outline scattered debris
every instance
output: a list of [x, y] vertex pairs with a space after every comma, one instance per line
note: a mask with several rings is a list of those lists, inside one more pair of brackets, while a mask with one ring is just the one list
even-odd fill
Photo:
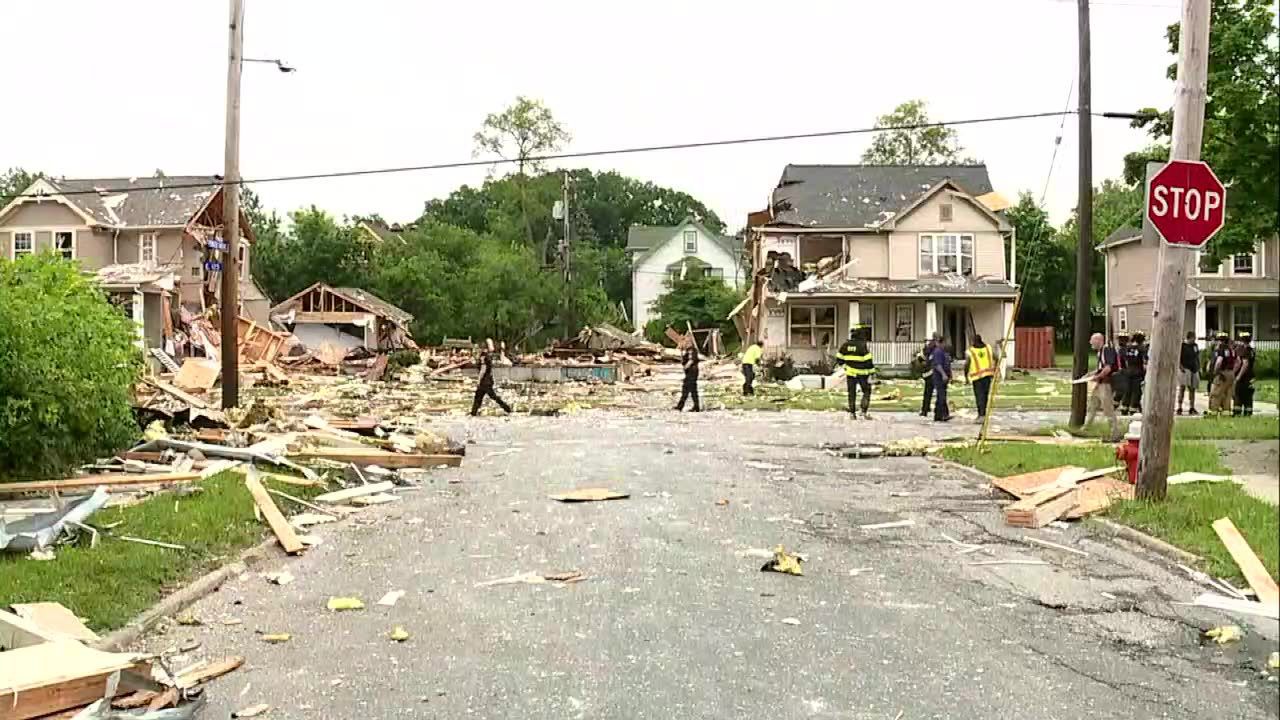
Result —
[[378, 600], [376, 604], [382, 606], [392, 607], [407, 593], [402, 590], [394, 590], [386, 593], [383, 597]]
[[218, 361], [200, 358], [188, 358], [182, 364], [180, 369], [173, 378], [173, 385], [183, 390], [192, 391], [203, 391], [211, 389], [219, 379], [221, 372], [221, 367]]
[[1088, 552], [1067, 546], [1052, 542], [1029, 536], [1023, 536], [1022, 539], [1026, 542], [1074, 554], [1084, 557], [1088, 557], [1091, 555]]
[[388, 492], [395, 487], [394, 482], [388, 481], [360, 486], [323, 494], [315, 497], [314, 502], [322, 504], [341, 504], [349, 502], [354, 498]]
[[766, 462], [754, 461], [745, 462], [746, 467], [767, 471], [775, 471], [784, 469], [784, 466]]
[[548, 495], [552, 499], [568, 503], [615, 500], [630, 498], [630, 493], [601, 488], [585, 488]]
[[365, 608], [364, 603], [357, 597], [331, 597], [327, 602], [327, 609], [331, 611], [337, 611], [360, 610]]
[[219, 677], [235, 670], [243, 665], [245, 658], [241, 656], [232, 656], [215, 663], [205, 664], [201, 667], [179, 674], [175, 684], [178, 689], [188, 689], [200, 684]]
[[1223, 626], [1215, 627], [1205, 632], [1206, 637], [1214, 639], [1217, 644], [1222, 645], [1242, 639], [1242, 633], [1240, 628], [1235, 625], [1225, 625]]
[[272, 706], [264, 703], [260, 703], [230, 713], [232, 718], [246, 718], [255, 717], [264, 714], [270, 710]]
[[863, 530], [877, 530], [909, 527], [914, 525], [915, 521], [910, 518], [905, 520], [895, 521], [862, 525], [858, 526]]
[[278, 644], [288, 642], [293, 636], [289, 633], [270, 633], [261, 635], [261, 639], [265, 642], [273, 644]]
[[117, 536], [117, 539], [129, 542], [177, 550], [188, 550], [185, 546], [177, 544], [151, 540], [127, 536]]
[[352, 498], [350, 504], [360, 507], [367, 507], [395, 502], [400, 500], [399, 496], [393, 495], [386, 493], [377, 493], [370, 495], [364, 495]]
[[93, 643], [99, 640], [99, 636], [92, 631], [66, 607], [56, 602], [38, 602], [36, 603], [18, 603], [11, 606], [13, 613], [31, 622], [42, 631], [52, 636], [72, 639], [77, 641]]
[[[109, 497], [106, 488], [98, 487], [92, 494], [80, 500], [69, 503], [60, 511], [36, 514], [24, 519], [9, 523], [0, 521], [0, 550], [19, 552], [30, 552], [45, 549], [52, 545], [56, 539], [71, 528], [83, 527], [90, 516], [105, 505]], [[19, 483], [8, 483], [0, 487], [10, 489]]]
[[304, 550], [304, 545], [298, 538], [294, 530], [275, 504], [258, 478], [256, 469], [250, 464], [244, 482], [251, 495], [257, 509], [261, 512], [284, 551], [289, 554], [298, 554]]
[[798, 626], [802, 623], [799, 619], [792, 617], [786, 617], [788, 618], [783, 618], [779, 621], [783, 624], [794, 626]]
[[914, 456], [921, 456], [936, 452], [941, 446], [934, 441], [927, 438], [917, 436], [912, 438], [892, 441], [884, 445], [884, 454], [891, 457]]
[[1218, 595], [1210, 593], [1206, 593], [1198, 596], [1192, 601], [1191, 605], [1212, 608], [1224, 611], [1256, 616], [1266, 617], [1274, 619], [1280, 619], [1280, 606], [1274, 605], [1269, 606], [1263, 603]]
[[396, 626], [388, 635], [389, 639], [396, 642], [403, 642], [408, 640], [411, 636], [402, 626]]
[[856, 577], [864, 573], [872, 571], [872, 568], [855, 568], [848, 571], [848, 575], [852, 577]]
[[774, 549], [772, 558], [761, 567], [761, 571], [775, 572], [798, 576], [802, 576], [803, 572], [801, 566], [802, 559], [799, 555], [788, 554], [785, 550], [783, 546], [779, 545]]
[[973, 566], [1006, 565], [1050, 565], [1047, 562], [1039, 560], [1009, 559], [1007, 560], [990, 560], [969, 562], [968, 565]]
[[579, 571], [573, 571], [546, 575], [531, 571], [503, 578], [478, 583], [475, 587], [487, 587], [514, 584], [542, 584], [550, 582], [558, 586], [579, 582], [586, 577]]
[[1261, 604], [1272, 609], [1280, 608], [1280, 588], [1228, 516], [1219, 519], [1212, 524], [1213, 529], [1236, 563]]

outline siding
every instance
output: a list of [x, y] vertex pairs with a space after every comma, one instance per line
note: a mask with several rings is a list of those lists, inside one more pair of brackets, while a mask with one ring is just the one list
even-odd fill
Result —
[[77, 231], [76, 244], [76, 255], [84, 270], [97, 270], [113, 263], [113, 231], [81, 229]]
[[[974, 273], [1000, 279], [1007, 278], [1004, 241], [997, 224], [967, 201], [945, 190], [897, 221], [889, 240], [889, 279], [914, 279], [918, 277], [919, 234], [924, 233], [957, 233], [974, 235]], [[940, 206], [947, 203], [952, 205], [952, 220], [943, 222], [940, 218]]]
[[0, 226], [11, 228], [18, 227], [54, 226], [61, 227], [85, 227], [86, 223], [82, 217], [61, 203], [51, 201], [45, 202], [32, 202], [24, 203], [18, 206], [0, 222]]
[[896, 280], [909, 280], [918, 278], [918, 238], [916, 233], [893, 232], [889, 237], [889, 254], [888, 263], [889, 279]]
[[695, 257], [711, 266], [722, 270], [727, 286], [738, 288], [742, 283], [742, 273], [734, 256], [729, 254], [721, 245], [699, 231], [697, 253], [685, 254], [682, 238], [682, 230], [697, 228], [689, 227], [674, 230], [671, 239], [661, 245], [632, 270], [632, 316], [634, 325], [640, 330], [652, 317], [652, 303], [668, 290], [665, 285], [667, 266], [687, 256]]
[[889, 234], [873, 234], [861, 235], [857, 234], [847, 236], [848, 258], [859, 260], [844, 275], [850, 278], [860, 277], [869, 278], [889, 278]]
[[1153, 310], [1153, 302], [1135, 302], [1124, 304], [1116, 304], [1112, 309], [1112, 335], [1118, 335], [1121, 331], [1119, 321], [1119, 309], [1123, 307], [1127, 313], [1127, 328], [1126, 332], [1131, 333], [1138, 331], [1145, 332], [1149, 337], [1151, 329]]

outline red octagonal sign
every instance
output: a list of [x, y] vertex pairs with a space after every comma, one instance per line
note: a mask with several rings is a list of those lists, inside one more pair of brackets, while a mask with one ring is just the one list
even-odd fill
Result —
[[1210, 238], [1223, 227], [1225, 210], [1225, 188], [1205, 162], [1176, 160], [1171, 161], [1153, 175], [1148, 185], [1147, 202], [1147, 217], [1168, 244], [1199, 249], [1204, 247]]

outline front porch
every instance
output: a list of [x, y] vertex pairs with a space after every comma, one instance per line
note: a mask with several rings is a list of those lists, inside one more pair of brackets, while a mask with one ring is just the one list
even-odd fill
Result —
[[1234, 340], [1242, 332], [1251, 333], [1253, 340], [1252, 345], [1257, 350], [1280, 350], [1280, 298], [1275, 295], [1248, 297], [1220, 294], [1205, 294], [1194, 302], [1193, 312], [1195, 333], [1198, 338], [1210, 338], [1219, 331], [1227, 331]]
[[[780, 302], [774, 299], [767, 307], [767, 318], [762, 329], [761, 342], [768, 356], [790, 356], [797, 366], [805, 367], [833, 363], [836, 349], [848, 337], [850, 326], [861, 323], [871, 326], [871, 351], [878, 367], [905, 368], [933, 332], [941, 332], [956, 356], [962, 355], [975, 334], [981, 335], [986, 343], [997, 349], [1013, 313], [1013, 300], [1009, 298], [938, 297], [900, 296], [876, 297], [837, 295], [793, 295]], [[1011, 338], [1006, 353], [1011, 357], [1014, 350]]]

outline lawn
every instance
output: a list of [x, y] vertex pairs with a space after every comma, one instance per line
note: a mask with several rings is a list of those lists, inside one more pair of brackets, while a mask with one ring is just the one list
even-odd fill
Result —
[[[58, 547], [54, 561], [37, 561], [20, 554], [0, 554], [0, 608], [15, 603], [49, 601], [62, 602], [98, 633], [119, 628], [164, 596], [204, 572], [234, 559], [239, 553], [261, 541], [269, 531], [264, 523], [255, 519], [253, 499], [243, 485], [243, 475], [224, 472], [200, 483], [204, 492], [184, 498], [165, 492], [135, 506], [105, 509], [93, 515], [90, 523], [99, 528], [119, 522], [110, 533], [184, 545], [187, 550], [175, 550], [122, 541], [102, 533], [97, 548], [90, 548], [87, 538], [73, 546]], [[318, 494], [321, 490], [281, 484], [275, 488], [303, 499]], [[298, 510], [288, 501], [275, 498], [286, 515]], [[268, 478], [263, 481], [269, 487], [275, 485]]]
[[[1176, 420], [1174, 426], [1174, 437], [1178, 439], [1193, 440], [1210, 439], [1230, 439], [1263, 440], [1280, 438], [1280, 419], [1275, 416], [1231, 417], [1210, 418], [1185, 416]], [[1096, 422], [1086, 428], [1078, 429], [1071, 429], [1062, 424], [1048, 426], [1037, 431], [1037, 434], [1049, 435], [1059, 431], [1066, 431], [1080, 437], [1104, 438], [1110, 433], [1106, 422]], [[1122, 423], [1121, 430], [1126, 426]]]
[[[744, 397], [735, 389], [709, 388], [702, 396], [708, 400], [722, 402], [729, 409], [775, 410], [790, 409], [815, 410], [845, 410], [847, 406], [846, 390], [792, 390], [780, 384], [769, 383], [757, 385], [757, 394], [753, 397]], [[1064, 378], [1016, 375], [999, 384], [994, 405], [995, 410], [1065, 410], [1070, 408], [1071, 386]], [[923, 392], [921, 380], [891, 379], [873, 384], [871, 411], [919, 411]], [[976, 409], [972, 388], [958, 380], [949, 387], [948, 398], [953, 409]]]
[[1280, 380], [1273, 379], [1255, 381], [1255, 402], [1265, 402], [1275, 404], [1280, 403]]
[[[976, 446], [951, 446], [943, 449], [942, 456], [952, 461], [971, 466], [990, 474], [1001, 477], [1068, 465], [1095, 469], [1119, 464], [1115, 457], [1115, 447], [1108, 444], [1077, 446], [1066, 446], [1013, 442], [990, 442], [982, 452], [977, 452]], [[1187, 441], [1173, 444], [1171, 452], [1170, 473], [1193, 471], [1214, 474], [1227, 474], [1231, 472], [1222, 464], [1217, 448], [1210, 444]]]

